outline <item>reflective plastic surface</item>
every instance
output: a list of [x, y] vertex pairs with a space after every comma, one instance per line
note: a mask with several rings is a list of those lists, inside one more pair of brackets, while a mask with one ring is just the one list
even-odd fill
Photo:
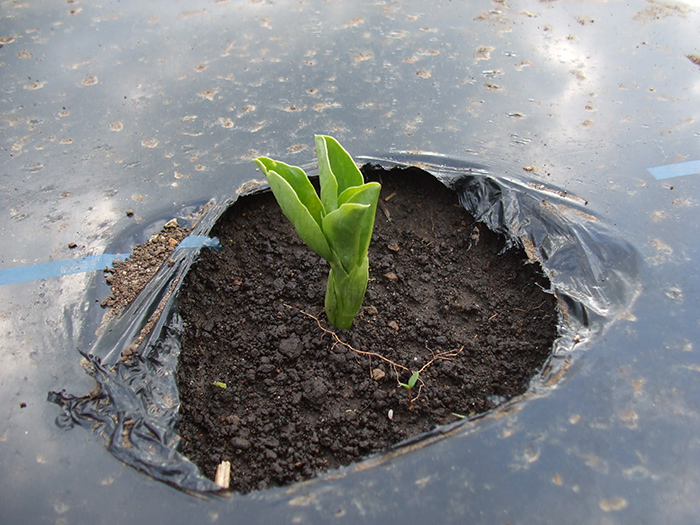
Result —
[[[700, 144], [700, 49], [697, 42], [700, 8], [697, 3], [497, 2], [152, 2], [71, 2], [2, 2], [0, 10], [0, 210], [0, 328], [0, 507], [7, 522], [177, 520], [267, 522], [353, 520], [397, 522], [442, 517], [447, 521], [534, 523], [564, 520], [687, 523], [699, 512], [698, 371], [697, 239]], [[98, 436], [80, 429], [62, 430], [54, 423], [61, 410], [45, 399], [51, 390], [83, 395], [93, 387], [78, 351], [90, 352], [103, 313], [98, 302], [108, 294], [98, 271], [39, 277], [36, 265], [130, 250], [173, 216], [184, 216], [212, 198], [216, 203], [259, 175], [250, 160], [259, 153], [304, 166], [313, 161], [313, 133], [331, 133], [356, 157], [389, 158], [427, 153], [476, 164], [503, 180], [536, 182], [566, 194], [639, 252], [641, 291], [633, 305], [600, 335], [575, 347], [555, 386], [507, 411], [474, 422], [448, 438], [361, 470], [351, 469], [332, 479], [244, 496], [198, 498], [173, 489], [116, 460]]]

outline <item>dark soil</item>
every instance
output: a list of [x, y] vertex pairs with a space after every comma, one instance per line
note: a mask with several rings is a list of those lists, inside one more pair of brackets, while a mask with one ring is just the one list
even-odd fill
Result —
[[[186, 278], [177, 303], [185, 324], [178, 377], [181, 406], [182, 452], [213, 479], [217, 463], [231, 461], [231, 489], [243, 492], [291, 483], [352, 462], [418, 434], [489, 409], [523, 392], [549, 356], [557, 333], [556, 301], [538, 264], [529, 264], [523, 251], [514, 249], [501, 253], [505, 241], [474, 221], [458, 203], [456, 195], [419, 169], [387, 171], [364, 167], [366, 180], [379, 180], [383, 185], [370, 254], [370, 280], [364, 306], [351, 331], [332, 332], [322, 313], [328, 264], [303, 245], [269, 193], [240, 198], [212, 230], [224, 247], [219, 251], [204, 251]], [[410, 404], [408, 391], [398, 384], [409, 379], [410, 371], [422, 370]]]

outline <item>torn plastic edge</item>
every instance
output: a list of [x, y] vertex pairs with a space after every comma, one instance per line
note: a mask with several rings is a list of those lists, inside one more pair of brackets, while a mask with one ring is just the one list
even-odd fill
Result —
[[[618, 238], [611, 229], [589, 213], [581, 202], [560, 189], [544, 186], [534, 181], [492, 177], [485, 166], [428, 154], [419, 155], [397, 154], [390, 157], [361, 157], [366, 161], [385, 167], [420, 167], [456, 192], [463, 207], [492, 230], [505, 236], [508, 244], [524, 247], [529, 256], [541, 263], [560, 302], [560, 335], [543, 372], [530, 386], [540, 394], [548, 388], [552, 378], [560, 378], [568, 360], [567, 356], [578, 343], [602, 332], [606, 325], [627, 314], [640, 290], [638, 253], [632, 246]], [[90, 362], [93, 376], [101, 387], [98, 394], [76, 397], [61, 393], [49, 393], [49, 400], [63, 407], [64, 413], [56, 421], [61, 426], [79, 425], [97, 431], [107, 439], [111, 453], [126, 463], [184, 491], [219, 492], [221, 488], [200, 473], [198, 468], [176, 451], [179, 399], [175, 374], [180, 348], [181, 320], [174, 307], [178, 287], [200, 250], [181, 250], [172, 266], [163, 265], [143, 291], [102, 334], [85, 357]], [[499, 410], [492, 411], [443, 427], [395, 445], [386, 453], [395, 454], [454, 433], [462, 425]], [[212, 201], [190, 234], [207, 235], [227, 208], [236, 201], [237, 195], [220, 205]], [[118, 361], [122, 351], [133, 343], [152, 317], [156, 317], [149, 336], [141, 341], [137, 351], [125, 361]], [[236, 195], [257, 193], [266, 189], [257, 183]], [[381, 454], [358, 463], [380, 461]], [[515, 401], [511, 400], [504, 405], [511, 407]]]
[[[596, 330], [595, 324], [608, 319], [629, 318], [629, 309], [641, 291], [641, 285], [638, 280], [641, 260], [636, 249], [587, 209], [585, 200], [553, 186], [544, 186], [541, 182], [524, 178], [493, 177], [486, 166], [429, 154], [411, 155], [394, 154], [389, 157], [361, 157], [366, 161], [385, 167], [402, 166], [415, 166], [429, 172], [446, 186], [456, 192], [462, 205], [476, 220], [507, 239], [507, 247], [516, 246], [523, 248], [529, 257], [539, 262], [547, 273], [557, 294], [574, 317], [582, 321], [580, 328]], [[566, 241], [577, 240], [576, 245]]]
[[[162, 332], [165, 321], [164, 316], [153, 317], [160, 311], [167, 312], [172, 308], [175, 292], [178, 284], [198, 255], [201, 248], [216, 248], [220, 246], [218, 239], [209, 237], [209, 232], [220, 216], [234, 200], [227, 200], [221, 205], [212, 200], [203, 206], [203, 213], [194, 224], [190, 233], [178, 246], [186, 249], [175, 249], [168, 263], [161, 266], [137, 297], [113, 319], [98, 328], [97, 338], [86, 353], [99, 357], [104, 365], [115, 364], [122, 356], [122, 352], [141, 337], [148, 344], [138, 343], [142, 350], [148, 353], [148, 345], [155, 343], [154, 335]], [[149, 321], [155, 321], [155, 325], [149, 328]]]
[[[138, 356], [128, 364], [120, 363], [114, 368], [104, 366], [98, 357], [87, 354], [82, 355], [88, 362], [88, 372], [100, 386], [98, 394], [79, 397], [63, 393], [50, 392], [47, 400], [63, 407], [64, 414], [58, 416], [56, 423], [61, 428], [67, 429], [77, 425], [102, 436], [110, 453], [125, 463], [181, 490], [194, 493], [213, 492], [219, 490], [215, 483], [202, 476], [197, 466], [180, 454], [177, 450], [180, 439], [175, 429], [176, 414], [179, 406], [176, 384], [158, 383], [144, 379], [160, 374], [163, 368], [175, 369], [179, 352], [179, 330], [181, 325], [176, 318], [165, 330], [165, 335], [147, 357]], [[104, 406], [114, 406], [118, 404], [119, 410], [106, 411]]]

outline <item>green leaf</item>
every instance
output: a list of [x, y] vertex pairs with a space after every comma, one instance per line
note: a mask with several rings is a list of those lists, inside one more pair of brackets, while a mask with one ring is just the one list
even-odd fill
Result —
[[312, 250], [322, 257], [331, 262], [335, 260], [335, 256], [328, 243], [321, 228], [307, 208], [302, 202], [290, 184], [275, 171], [268, 171], [266, 175], [271, 188], [285, 216], [291, 221], [300, 237]]
[[221, 382], [217, 381], [213, 382], [213, 385], [219, 387], [223, 389], [226, 389], [227, 387], [226, 383]]
[[327, 147], [327, 137], [319, 135], [315, 135], [315, 140], [319, 169], [319, 176], [321, 200], [327, 214], [337, 209], [338, 205], [338, 183], [335, 175], [332, 170]]
[[333, 137], [327, 136], [321, 136], [325, 142], [331, 169], [337, 181], [338, 186], [337, 193], [338, 195], [350, 187], [363, 185], [364, 181], [363, 177], [360, 171], [350, 155]]
[[338, 197], [338, 204], [341, 205], [347, 202], [366, 204], [370, 205], [377, 202], [381, 186], [376, 182], [372, 182], [348, 188], [341, 193]]
[[408, 386], [407, 384], [408, 389], [412, 389], [415, 385], [419, 378], [419, 372], [414, 372], [410, 377], [408, 381]]
[[259, 157], [254, 160], [269, 180], [269, 172], [273, 171], [285, 180], [293, 189], [299, 200], [307, 209], [319, 226], [321, 226], [321, 220], [325, 214], [323, 205], [317, 194], [306, 173], [300, 168], [295, 166], [291, 166], [279, 161], [275, 161], [265, 157]]
[[381, 189], [381, 185], [375, 182], [371, 182], [360, 186], [346, 189], [339, 197], [339, 204], [351, 203], [366, 204], [371, 208], [366, 212], [358, 226], [359, 230], [358, 248], [358, 256], [363, 257], [368, 251], [371, 240], [375, 219], [377, 203]]
[[360, 251], [360, 245], [362, 230], [359, 226], [364, 222], [364, 218], [371, 210], [370, 205], [350, 203], [346, 203], [324, 217], [322, 228], [328, 242], [344, 269], [346, 273], [350, 273], [354, 267], [358, 265], [366, 254]]

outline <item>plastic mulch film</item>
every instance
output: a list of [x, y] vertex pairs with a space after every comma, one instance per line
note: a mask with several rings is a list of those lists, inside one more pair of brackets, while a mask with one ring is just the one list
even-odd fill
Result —
[[[559, 333], [546, 374], [557, 374], [576, 346], [599, 335], [611, 322], [626, 316], [640, 290], [638, 254], [631, 245], [617, 236], [615, 231], [587, 212], [586, 202], [565, 192], [523, 179], [503, 178], [491, 175], [486, 167], [429, 155], [360, 156], [360, 160], [385, 166], [420, 166], [457, 193], [461, 203], [476, 219], [507, 238], [507, 246], [521, 245], [531, 260], [540, 262], [549, 276], [561, 308]], [[91, 393], [80, 397], [53, 392], [48, 397], [64, 409], [56, 422], [63, 427], [78, 425], [102, 435], [111, 453], [124, 462], [182, 490], [200, 492], [218, 491], [219, 487], [201, 474], [197, 467], [179, 453], [177, 429], [179, 405], [176, 378], [182, 324], [175, 307], [175, 301], [182, 278], [196, 259], [199, 250], [175, 250], [171, 265], [164, 264], [132, 304], [103, 328], [97, 342], [84, 356], [88, 362], [87, 368], [99, 386]], [[191, 238], [206, 238], [216, 221], [236, 197], [222, 203], [206, 205], [190, 234]], [[543, 373], [532, 382], [533, 389], [546, 389], [551, 383]], [[126, 359], [120, 359], [122, 352], [139, 340], [138, 349]]]

